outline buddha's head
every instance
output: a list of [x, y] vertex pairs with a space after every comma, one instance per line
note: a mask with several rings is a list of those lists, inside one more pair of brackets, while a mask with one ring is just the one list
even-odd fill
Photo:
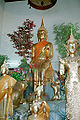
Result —
[[41, 27], [39, 28], [37, 33], [38, 41], [44, 40], [48, 40], [47, 39], [48, 34], [47, 31], [44, 26], [43, 19], [42, 20]]
[[71, 29], [71, 33], [70, 38], [67, 42], [67, 48], [69, 52], [70, 57], [71, 56], [74, 56], [76, 52], [78, 44], [78, 42], [74, 37], [72, 33], [72, 26]]
[[70, 43], [69, 46], [69, 50], [71, 54], [74, 54], [76, 50], [76, 43]]
[[1, 74], [5, 75], [8, 74], [8, 68], [6, 64], [6, 63], [5, 59], [4, 62], [2, 66], [1, 67]]

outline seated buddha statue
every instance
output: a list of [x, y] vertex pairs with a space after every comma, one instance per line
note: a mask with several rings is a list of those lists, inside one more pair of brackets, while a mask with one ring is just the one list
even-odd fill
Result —
[[39, 81], [41, 81], [42, 86], [44, 83], [48, 83], [48, 80], [53, 80], [53, 69], [51, 64], [51, 60], [53, 56], [53, 47], [52, 43], [48, 42], [47, 39], [48, 34], [45, 28], [43, 23], [43, 19], [42, 18], [42, 23], [40, 29], [39, 27], [37, 35], [38, 39], [38, 43], [34, 44], [32, 47], [32, 57], [31, 64], [35, 66], [34, 77], [34, 92], [37, 86]]

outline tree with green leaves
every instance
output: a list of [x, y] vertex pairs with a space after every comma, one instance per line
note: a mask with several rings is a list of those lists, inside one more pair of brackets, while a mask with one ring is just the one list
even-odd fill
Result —
[[29, 64], [25, 62], [27, 61], [24, 59], [23, 60], [22, 58], [21, 63], [18, 67], [20, 67], [24, 69], [22, 70], [29, 71]]
[[[65, 45], [67, 41], [70, 37], [71, 31], [71, 24], [72, 26], [72, 32], [74, 36], [74, 38], [78, 40], [79, 44], [80, 42], [80, 32], [79, 34], [80, 26], [77, 24], [73, 24], [71, 23], [65, 24], [64, 23], [59, 25], [54, 25], [53, 31], [56, 35], [55, 40], [55, 44], [57, 45], [57, 49], [59, 53], [62, 57], [66, 57], [66, 51], [64, 45], [64, 43]], [[79, 48], [79, 52], [78, 52], [80, 56], [80, 46]]]
[[3, 64], [4, 60], [8, 60], [8, 56], [6, 55], [0, 55], [0, 66]]

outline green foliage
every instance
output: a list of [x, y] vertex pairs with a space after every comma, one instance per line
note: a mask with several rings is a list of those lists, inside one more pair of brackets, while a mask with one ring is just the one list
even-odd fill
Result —
[[24, 69], [22, 70], [29, 71], [29, 65], [24, 58], [21, 60], [21, 64], [18, 66]]
[[[75, 40], [76, 38], [80, 44], [80, 33], [78, 32], [80, 28], [78, 24], [73, 24], [72, 23], [65, 24], [64, 23], [59, 25], [54, 25], [53, 28], [54, 26], [53, 31], [56, 35], [55, 40], [55, 44], [59, 47], [57, 49], [61, 56], [64, 57], [66, 56], [66, 51], [64, 47], [64, 44], [66, 44], [66, 41], [70, 38], [71, 30], [71, 25], [72, 24], [72, 30]], [[80, 46], [79, 48], [79, 56], [80, 54]]]
[[22, 79], [22, 73], [17, 73], [19, 72], [14, 71], [11, 76], [18, 81], [21, 81]]
[[9, 75], [11, 76], [18, 81], [24, 80], [23, 79], [24, 73], [23, 68], [14, 68], [13, 70], [9, 71]]
[[0, 67], [2, 65], [5, 59], [8, 60], [8, 56], [6, 55], [0, 55]]

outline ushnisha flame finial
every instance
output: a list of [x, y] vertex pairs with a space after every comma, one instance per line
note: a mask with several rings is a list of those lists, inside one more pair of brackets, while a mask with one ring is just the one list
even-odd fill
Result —
[[43, 20], [43, 16], [42, 18], [42, 21], [41, 26], [44, 26]]
[[72, 23], [71, 25], [71, 35], [69, 36], [73, 36], [72, 29]]
[[74, 37], [72, 31], [72, 23], [71, 26], [71, 33], [70, 38], [67, 42], [67, 44], [78, 42]]

